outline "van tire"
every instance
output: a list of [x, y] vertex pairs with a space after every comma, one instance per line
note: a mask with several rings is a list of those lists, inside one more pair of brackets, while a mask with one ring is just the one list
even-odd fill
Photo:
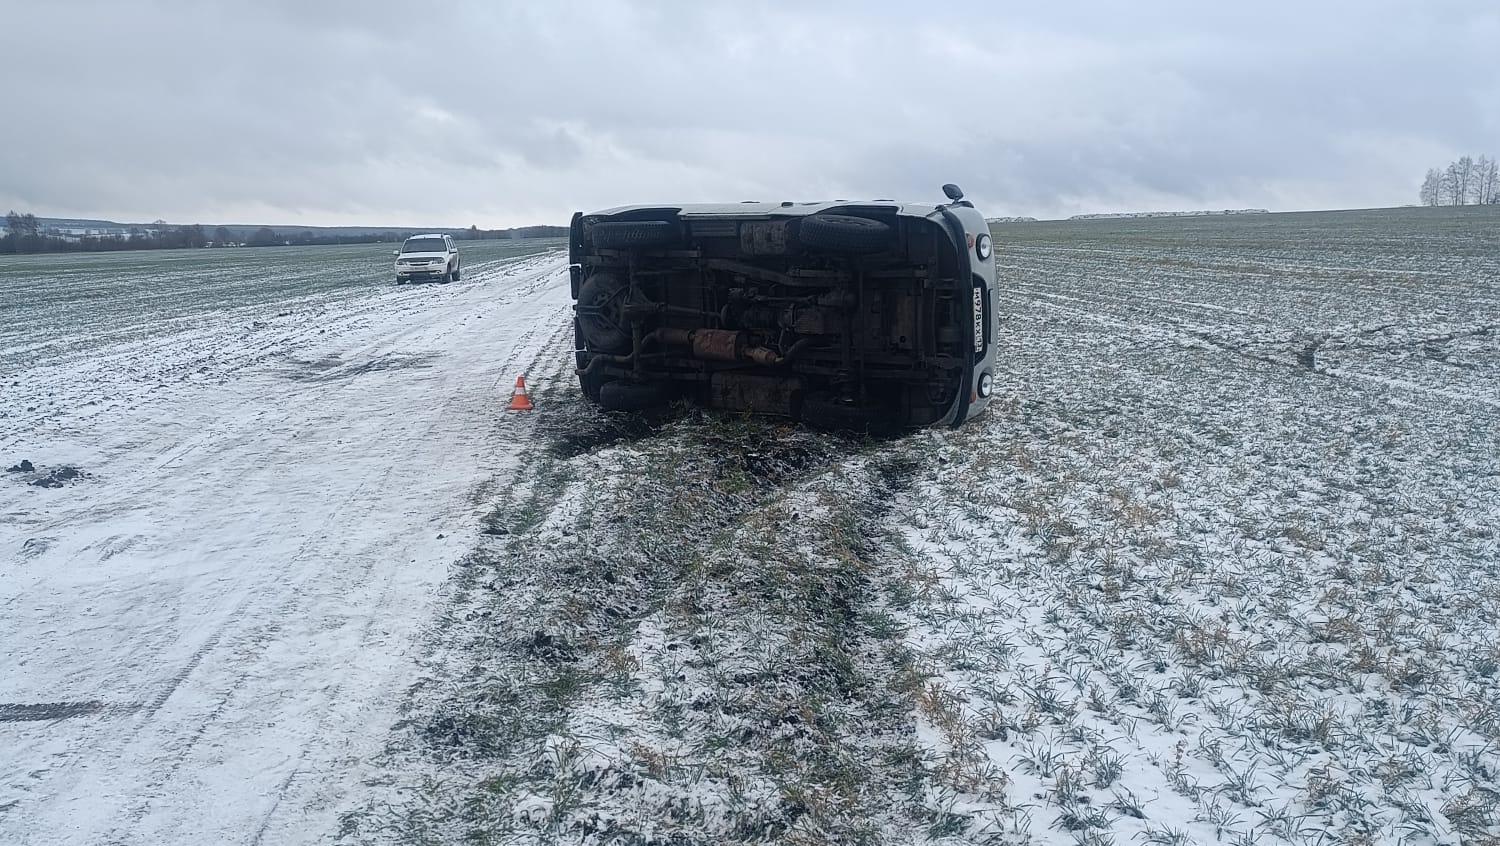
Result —
[[891, 227], [882, 222], [868, 218], [833, 214], [815, 214], [802, 219], [797, 237], [804, 246], [846, 253], [869, 253], [878, 252], [886, 248], [890, 241]]
[[579, 377], [580, 390], [588, 401], [596, 405], [601, 404], [601, 390], [606, 381], [603, 377], [580, 372]]
[[595, 224], [592, 229], [593, 244], [596, 248], [611, 249], [645, 249], [675, 244], [680, 241], [680, 234], [677, 226], [667, 221], [646, 220], [642, 221], [606, 221]]

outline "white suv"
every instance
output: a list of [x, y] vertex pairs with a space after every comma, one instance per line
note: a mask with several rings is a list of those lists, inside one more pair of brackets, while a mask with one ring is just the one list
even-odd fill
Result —
[[397, 258], [395, 263], [396, 285], [419, 279], [435, 279], [443, 283], [460, 280], [461, 264], [457, 249], [450, 235], [443, 234], [428, 234], [409, 237], [395, 254]]

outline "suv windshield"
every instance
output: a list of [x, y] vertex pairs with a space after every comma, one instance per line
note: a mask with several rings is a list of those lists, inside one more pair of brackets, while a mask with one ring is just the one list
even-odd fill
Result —
[[446, 252], [446, 246], [444, 240], [439, 238], [414, 238], [405, 242], [402, 248], [402, 253], [441, 252]]

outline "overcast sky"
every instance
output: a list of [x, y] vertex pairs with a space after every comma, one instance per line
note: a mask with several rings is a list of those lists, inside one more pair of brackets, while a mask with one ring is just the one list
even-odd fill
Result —
[[1500, 154], [1500, 5], [1492, 0], [1239, 0], [1235, 2], [796, 2], [276, 2], [0, 0], [0, 51], [8, 72], [0, 90], [0, 209], [134, 221], [480, 226], [564, 223], [572, 212], [628, 203], [879, 197], [934, 201], [943, 182], [958, 182], [986, 213], [1052, 217], [1082, 212], [1257, 207], [1279, 210], [1399, 205], [1414, 202], [1423, 172], [1466, 152]]

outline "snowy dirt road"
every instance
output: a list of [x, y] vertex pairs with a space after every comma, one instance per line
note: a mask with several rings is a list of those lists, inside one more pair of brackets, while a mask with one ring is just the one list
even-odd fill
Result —
[[[4, 373], [0, 454], [6, 465], [28, 458], [37, 469], [0, 476], [0, 843], [279, 843], [327, 836], [336, 806], [358, 777], [359, 763], [383, 742], [410, 677], [414, 637], [435, 609], [437, 590], [476, 524], [477, 485], [506, 471], [526, 442], [528, 423], [503, 417], [512, 379], [531, 370], [568, 325], [565, 256], [550, 252], [470, 264], [462, 284], [318, 294], [182, 319], [159, 332], [134, 331], [120, 343]], [[64, 466], [82, 473], [54, 488], [36, 485]]]

